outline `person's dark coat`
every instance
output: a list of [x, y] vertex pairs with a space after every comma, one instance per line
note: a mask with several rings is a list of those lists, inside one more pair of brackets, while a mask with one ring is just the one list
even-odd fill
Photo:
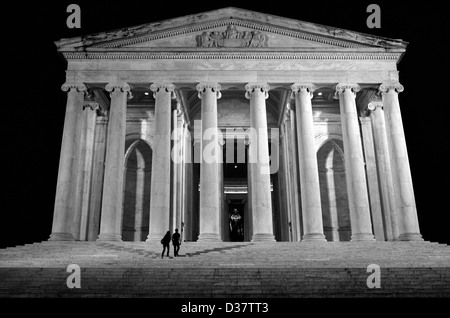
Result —
[[165, 245], [169, 245], [171, 240], [171, 235], [169, 231], [165, 234], [165, 235], [161, 241], [161, 244]]

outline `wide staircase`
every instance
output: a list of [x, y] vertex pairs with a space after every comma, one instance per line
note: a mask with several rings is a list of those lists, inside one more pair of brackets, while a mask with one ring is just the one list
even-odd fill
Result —
[[[203, 297], [251, 298], [330, 297], [450, 297], [450, 245], [425, 242], [337, 242], [315, 243], [203, 243], [187, 242], [182, 244], [179, 257], [173, 257], [172, 245], [169, 257], [161, 258], [161, 245], [142, 242], [44, 242], [0, 250], [0, 297]], [[80, 288], [68, 288], [67, 281], [72, 272], [66, 271], [69, 264], [77, 264], [80, 269]], [[367, 282], [372, 272], [366, 270], [371, 263], [380, 267], [380, 288], [369, 288]]]

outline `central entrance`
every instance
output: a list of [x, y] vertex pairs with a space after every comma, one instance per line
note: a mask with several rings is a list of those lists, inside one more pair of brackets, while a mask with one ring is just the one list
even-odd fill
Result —
[[251, 234], [250, 236], [251, 227], [248, 203], [248, 176], [247, 151], [243, 139], [228, 140], [223, 147], [223, 196], [224, 200], [222, 208], [223, 240], [226, 241], [236, 242], [251, 241]]

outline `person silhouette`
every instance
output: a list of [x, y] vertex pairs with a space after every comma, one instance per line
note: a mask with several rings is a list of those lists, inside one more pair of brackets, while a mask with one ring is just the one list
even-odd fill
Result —
[[163, 257], [166, 249], [167, 247], [167, 255], [169, 258], [170, 244], [171, 236], [170, 231], [167, 231], [165, 235], [161, 241], [161, 243], [163, 246], [163, 250], [161, 256], [162, 259]]
[[172, 243], [174, 247], [174, 256], [175, 258], [176, 256], [177, 258], [181, 243], [180, 238], [180, 234], [178, 233], [178, 229], [175, 229], [175, 233], [172, 236]]

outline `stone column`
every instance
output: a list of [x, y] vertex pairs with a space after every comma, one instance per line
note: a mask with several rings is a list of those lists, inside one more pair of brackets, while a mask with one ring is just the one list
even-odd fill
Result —
[[175, 99], [174, 85], [167, 83], [153, 83], [149, 88], [154, 92], [153, 96], [155, 99], [155, 132], [154, 134], [151, 183], [150, 217], [149, 234], [146, 242], [159, 242], [170, 229], [170, 184], [171, 148], [171, 99]]
[[394, 188], [393, 184], [389, 150], [383, 106], [382, 101], [373, 101], [368, 104], [368, 108], [370, 111], [370, 116], [372, 123], [372, 127], [375, 152], [377, 162], [379, 181], [381, 199], [386, 226], [386, 236], [387, 240], [396, 240], [399, 236], [396, 212]]
[[90, 204], [92, 184], [92, 180], [94, 149], [94, 141], [97, 116], [97, 111], [99, 108], [99, 104], [95, 102], [85, 102], [84, 109], [83, 148], [80, 152], [80, 157], [85, 159], [79, 163], [79, 167], [82, 177], [83, 182], [82, 185], [80, 213], [81, 215], [79, 231], [79, 240], [88, 240], [88, 231], [90, 208]]
[[326, 241], [323, 230], [320, 189], [317, 159], [314, 130], [312, 107], [311, 101], [315, 87], [313, 84], [299, 84], [295, 83], [291, 88], [295, 97], [297, 120], [297, 132], [300, 174], [301, 200], [303, 217], [304, 233], [302, 241]]
[[352, 241], [374, 241], [371, 222], [369, 202], [365, 172], [360, 130], [355, 99], [357, 93], [360, 89], [359, 84], [338, 84], [336, 87], [336, 95], [339, 99], [343, 137], [344, 151], [346, 172], [347, 188], [348, 193], [352, 232]]
[[106, 151], [106, 143], [108, 120], [107, 114], [103, 112], [102, 117], [97, 117], [97, 122], [95, 132], [95, 140], [93, 164], [92, 183], [90, 197], [89, 217], [88, 228], [89, 226], [88, 235], [88, 241], [95, 241], [99, 234], [99, 230], [101, 210], [101, 206], [104, 178], [104, 166]]
[[[279, 200], [280, 204], [280, 209], [286, 211], [289, 220], [287, 221], [293, 223], [293, 214], [290, 208], [288, 200], [289, 185], [289, 181], [287, 173], [286, 145], [287, 137], [285, 133], [285, 120], [282, 120], [280, 127], [280, 162], [278, 176], [279, 180], [279, 184], [283, 185], [285, 186], [280, 187], [278, 191]], [[290, 234], [290, 240], [292, 240], [292, 235], [291, 235], [293, 231], [290, 231], [289, 236]]]
[[225, 144], [225, 140], [221, 134], [219, 134], [219, 145], [217, 149], [219, 150], [218, 160], [219, 160], [218, 168], [219, 184], [219, 224], [221, 235], [221, 240], [226, 241], [225, 234], [228, 230], [228, 211], [225, 212], [224, 201], [224, 186], [223, 155], [223, 147]]
[[197, 85], [198, 96], [201, 100], [201, 151], [200, 184], [200, 233], [198, 239], [199, 242], [221, 242], [220, 229], [220, 187], [219, 170], [218, 166], [219, 162], [219, 138], [217, 122], [218, 122], [217, 113], [217, 101], [221, 96], [220, 90], [221, 86], [216, 83], [201, 83]]
[[291, 132], [289, 128], [291, 119], [289, 110], [286, 110], [284, 116], [282, 120], [281, 127], [282, 132], [281, 135], [283, 144], [282, 151], [282, 155], [280, 159], [284, 160], [283, 161], [283, 168], [281, 174], [283, 178], [282, 182], [286, 185], [278, 192], [283, 193], [284, 197], [280, 202], [282, 202], [282, 209], [286, 210], [289, 217], [288, 222], [291, 222], [291, 225], [296, 223], [294, 222], [295, 216], [298, 212], [294, 204], [293, 191], [293, 184], [292, 180], [293, 178], [293, 174], [292, 170], [295, 165], [292, 161], [292, 150], [291, 146], [293, 145]]
[[251, 166], [251, 188], [253, 232], [252, 242], [269, 241], [275, 241], [273, 233], [272, 206], [271, 198], [269, 156], [266, 109], [266, 105], [265, 101], [268, 97], [269, 85], [257, 83], [250, 83], [245, 86], [246, 92], [245, 97], [250, 100], [250, 123], [252, 134], [250, 137], [249, 156], [249, 163]]
[[419, 229], [415, 199], [405, 137], [398, 97], [398, 93], [403, 91], [403, 86], [398, 82], [393, 84], [383, 84], [378, 88], [381, 92], [385, 115], [385, 119], [390, 152], [393, 177], [394, 189], [396, 197], [396, 205], [399, 215], [399, 240], [413, 241], [414, 240], [423, 240]]
[[55, 201], [52, 230], [49, 240], [62, 241], [70, 241], [74, 240], [73, 233], [73, 222], [75, 203], [75, 193], [77, 185], [78, 161], [79, 144], [81, 133], [81, 125], [84, 95], [86, 91], [85, 85], [81, 83], [66, 83], [62, 85], [62, 90], [67, 92], [67, 100], [61, 151], [55, 199]]
[[247, 213], [246, 217], [248, 222], [247, 225], [248, 225], [244, 232], [248, 239], [247, 241], [251, 241], [251, 239], [253, 236], [253, 219], [252, 196], [252, 182], [251, 178], [252, 174], [252, 167], [250, 159], [250, 135], [246, 135], [244, 140], [246, 155], [247, 153]]
[[107, 141], [102, 202], [100, 230], [98, 241], [121, 241], [121, 227], [123, 204], [123, 191], [124, 173], [126, 121], [127, 101], [127, 96], [131, 96], [130, 87], [127, 83], [108, 83], [105, 88], [110, 93], [111, 99], [107, 137]]
[[[185, 126], [186, 124], [184, 118], [182, 121], [182, 128], [181, 126], [182, 131], [181, 142], [182, 151], [181, 174], [181, 187], [180, 196], [181, 208], [180, 206], [181, 214], [181, 222], [179, 230], [180, 235], [186, 221], [186, 165], [186, 155], [187, 151], [186, 146], [186, 130]], [[183, 243], [184, 240], [184, 230], [181, 239]]]
[[[179, 220], [179, 203], [178, 199], [179, 191], [179, 170], [180, 164], [178, 159], [176, 160], [172, 158], [171, 163], [172, 163], [171, 168], [172, 172], [171, 176], [172, 180], [171, 193], [171, 215], [169, 224], [169, 228], [172, 233], [174, 232], [175, 228], [179, 228], [178, 224]], [[179, 141], [176, 139], [180, 136], [178, 128], [178, 120], [179, 108], [178, 105], [176, 109], [172, 108], [172, 134], [175, 139], [173, 142], [173, 155], [171, 151], [171, 155], [180, 156], [181, 147]]]
[[369, 194], [369, 199], [371, 210], [373, 229], [376, 241], [385, 241], [385, 229], [381, 206], [381, 201], [379, 191], [376, 162], [371, 119], [365, 116], [360, 118], [361, 128], [363, 143], [363, 149], [365, 157], [366, 174]]
[[293, 163], [292, 168], [292, 185], [294, 196], [294, 208], [293, 213], [292, 228], [295, 240], [296, 241], [301, 241], [302, 233], [302, 219], [301, 221], [302, 210], [300, 201], [301, 195], [299, 185], [299, 173], [298, 171], [299, 167], [298, 162], [299, 158], [298, 153], [298, 141], [296, 137], [297, 133], [297, 125], [296, 120], [295, 107], [289, 104], [289, 111], [290, 123], [289, 127], [291, 136], [289, 146], [292, 149], [291, 154]]
[[192, 171], [193, 162], [192, 157], [192, 142], [188, 124], [186, 124], [185, 131], [185, 147], [184, 145], [185, 153], [184, 157], [185, 159], [184, 168], [185, 166], [184, 193], [185, 206], [184, 211], [184, 238], [189, 241], [193, 241], [192, 232], [192, 227], [193, 211], [192, 207], [193, 203], [193, 197], [195, 192], [193, 192], [192, 182], [193, 178]]

